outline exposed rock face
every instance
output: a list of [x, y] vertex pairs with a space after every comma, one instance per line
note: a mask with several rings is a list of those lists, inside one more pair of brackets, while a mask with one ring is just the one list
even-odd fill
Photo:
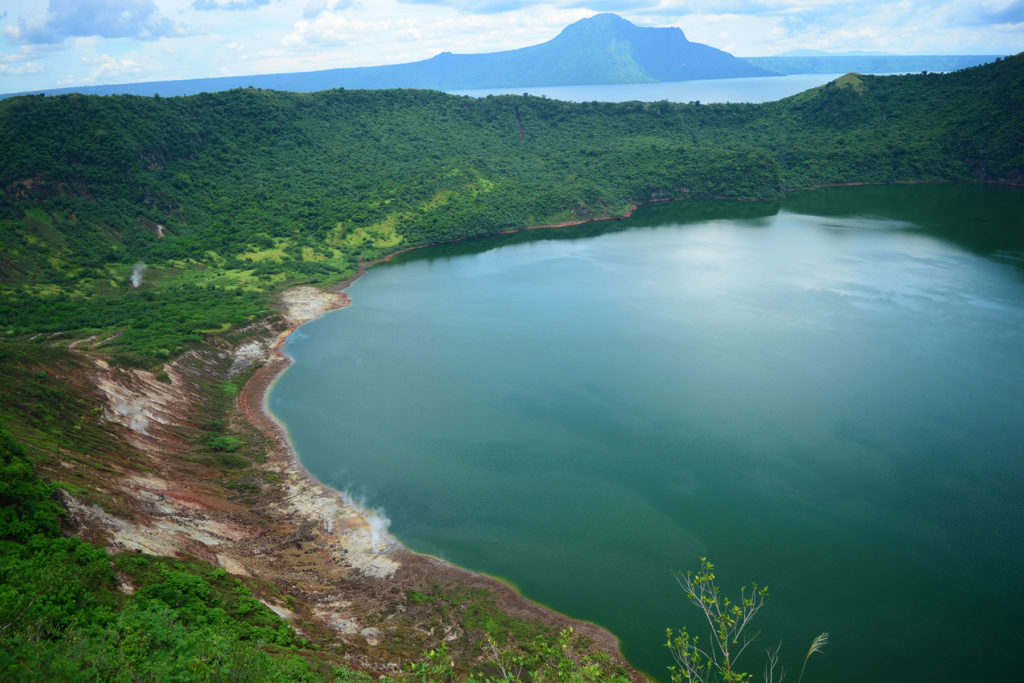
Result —
[[[277, 326], [239, 345], [231, 352], [192, 352], [164, 368], [168, 381], [160, 381], [151, 371], [116, 368], [97, 358], [90, 378], [103, 399], [102, 418], [146, 460], [147, 472], [127, 471], [104, 482], [109, 493], [132, 509], [134, 519], [125, 519], [67, 496], [66, 501], [75, 523], [102, 532], [111, 551], [137, 550], [162, 555], [198, 555], [237, 575], [275, 576], [293, 574], [295, 550], [317, 557], [302, 559], [309, 570], [322, 562], [370, 578], [392, 577], [398, 565], [387, 553], [395, 547], [345, 495], [319, 484], [298, 465], [279, 429], [262, 410], [262, 395], [269, 380], [287, 363], [279, 356], [261, 370], [239, 398], [240, 416], [253, 419], [271, 439], [262, 444], [268, 457], [261, 470], [275, 484], [252, 504], [241, 504], [217, 481], [223, 477], [187, 461], [200, 427], [196, 424], [204, 399], [195, 379], [204, 374], [211, 379], [236, 375], [247, 366], [268, 362], [273, 344], [291, 329]], [[345, 303], [348, 298], [307, 287], [286, 291], [287, 318], [293, 325]], [[247, 427], [239, 418], [236, 428], [241, 432]]]
[[[171, 426], [178, 422], [181, 404], [194, 404], [198, 398], [175, 364], [171, 364], [165, 369], [169, 382], [160, 382], [153, 373], [135, 369], [113, 370], [103, 359], [96, 359], [96, 370], [92, 376], [93, 382], [105, 398], [104, 419], [125, 426], [131, 431], [130, 442], [146, 451], [147, 441], [139, 437], [147, 436], [152, 423]], [[158, 434], [154, 439], [161, 440]]]
[[317, 318], [327, 311], [348, 306], [350, 302], [349, 296], [343, 292], [326, 291], [310, 286], [299, 286], [283, 291], [280, 298], [285, 308], [285, 316], [293, 324], [298, 325]]

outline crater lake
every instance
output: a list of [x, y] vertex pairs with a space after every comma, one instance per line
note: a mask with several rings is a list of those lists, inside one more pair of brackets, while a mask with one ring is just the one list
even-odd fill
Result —
[[770, 596], [752, 628], [761, 634], [739, 667], [759, 677], [766, 649], [782, 641], [782, 660], [794, 681], [812, 638], [828, 630], [832, 641], [808, 663], [805, 681], [935, 681], [1003, 679], [1017, 668], [1024, 555], [1024, 190], [981, 185], [903, 185], [821, 189], [770, 202], [686, 201], [645, 206], [626, 220], [524, 232], [407, 252], [371, 270], [351, 286], [352, 305], [299, 328], [285, 346], [294, 362], [268, 395], [268, 407], [287, 427], [301, 461], [315, 476], [389, 518], [393, 535], [409, 548], [508, 580], [530, 599], [613, 630], [631, 662], [658, 680], [668, 680], [665, 628], [685, 625], [706, 638], [697, 611], [687, 603], [671, 572], [697, 568], [701, 555], [716, 563], [718, 582], [729, 596], [753, 580], [769, 587]]

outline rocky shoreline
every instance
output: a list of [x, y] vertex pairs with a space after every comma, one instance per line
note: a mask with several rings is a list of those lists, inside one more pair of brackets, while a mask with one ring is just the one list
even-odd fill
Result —
[[[364, 623], [378, 624], [364, 629], [349, 616], [324, 612], [319, 615], [345, 636], [361, 633], [371, 646], [381, 639], [385, 630], [374, 617], [385, 609], [384, 595], [394, 599], [411, 591], [426, 592], [441, 584], [485, 590], [494, 596], [500, 609], [513, 617], [539, 622], [552, 629], [572, 629], [621, 666], [629, 668], [620, 651], [618, 639], [604, 628], [568, 617], [530, 601], [499, 580], [458, 567], [438, 559], [409, 551], [389, 536], [379, 537], [372, 529], [372, 519], [343, 493], [323, 485], [300, 464], [284, 429], [266, 409], [265, 396], [275, 380], [291, 363], [281, 350], [289, 334], [300, 325], [329, 311], [350, 305], [349, 296], [341, 291], [375, 263], [389, 260], [393, 255], [361, 266], [359, 274], [327, 291], [304, 287], [301, 293], [290, 289], [281, 297], [289, 327], [276, 335], [269, 358], [248, 379], [236, 399], [238, 413], [266, 439], [269, 445], [267, 466], [278, 472], [289, 485], [288, 500], [293, 504], [295, 516], [315, 526], [312, 543], [332, 561], [320, 568], [322, 582], [329, 585], [342, 580], [352, 580], [354, 573], [368, 595], [348, 595], [345, 600], [365, 614]], [[449, 643], [461, 636], [456, 628], [443, 637]], [[263, 566], [256, 575], [267, 576], [269, 567]], [[630, 672], [633, 680], [645, 680], [639, 673]], [[311, 597], [321, 590], [307, 591]]]

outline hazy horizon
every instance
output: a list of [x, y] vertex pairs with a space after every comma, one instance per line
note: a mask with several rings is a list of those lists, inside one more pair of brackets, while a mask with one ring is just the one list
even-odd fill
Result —
[[507, 0], [384, 0], [370, 4], [353, 0], [28, 0], [0, 11], [0, 92], [10, 93], [66, 87], [285, 73], [415, 62], [443, 52], [480, 53], [522, 48], [550, 40], [569, 24], [602, 12], [613, 12], [640, 26], [679, 26], [691, 41], [704, 43], [741, 57], [772, 56], [799, 49], [833, 53], [868, 52], [914, 55], [1008, 55], [1024, 50], [1024, 0], [922, 0], [862, 3], [854, 7], [835, 0], [821, 0], [800, 8], [778, 0], [733, 0], [723, 3], [665, 0], [511, 2]]

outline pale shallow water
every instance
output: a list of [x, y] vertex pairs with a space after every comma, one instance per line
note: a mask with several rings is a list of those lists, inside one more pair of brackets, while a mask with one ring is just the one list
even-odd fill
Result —
[[671, 82], [566, 86], [524, 86], [508, 88], [451, 90], [450, 93], [475, 97], [506, 94], [529, 94], [564, 101], [578, 102], [601, 101], [605, 102], [656, 101], [718, 103], [756, 103], [778, 100], [824, 84], [844, 74], [795, 74], [786, 76], [698, 80]]
[[[831, 189], [798, 194], [781, 203], [693, 202], [645, 207], [630, 220], [509, 236], [416, 251], [374, 269], [352, 287], [353, 306], [305, 326], [286, 346], [295, 363], [273, 388], [268, 405], [288, 426], [302, 462], [319, 478], [384, 510], [397, 537], [412, 548], [512, 580], [528, 597], [613, 629], [632, 662], [660, 679], [671, 660], [662, 646], [665, 626], [699, 625], [670, 574], [709, 556], [726, 588], [757, 579], [773, 591], [760, 623], [764, 647], [781, 640], [792, 679], [812, 637], [827, 629], [833, 641], [809, 666], [804, 681], [928, 681], [997, 679], [1015, 666], [1022, 598], [1024, 391], [1024, 191], [978, 186], [904, 186]], [[747, 656], [750, 671], [760, 672], [760, 648]]]

